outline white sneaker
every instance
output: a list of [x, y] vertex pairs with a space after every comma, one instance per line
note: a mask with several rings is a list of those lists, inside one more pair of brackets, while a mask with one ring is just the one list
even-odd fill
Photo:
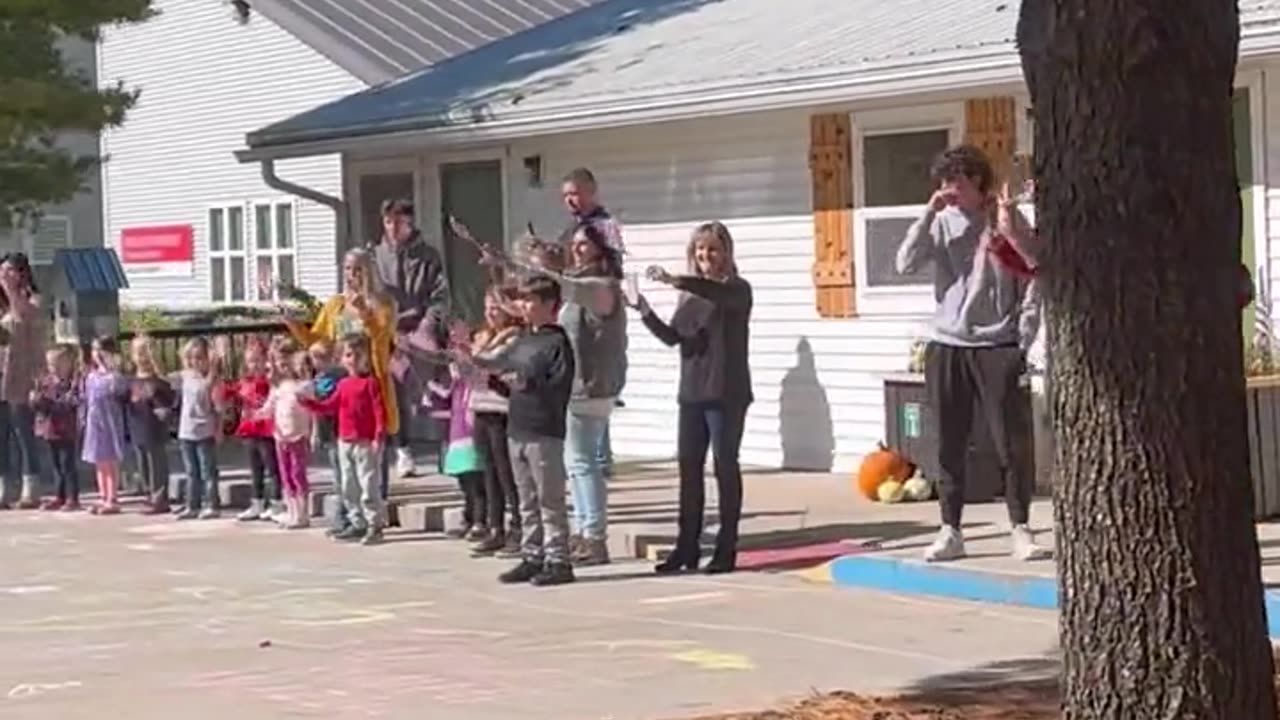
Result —
[[1051, 550], [1036, 544], [1033, 533], [1027, 525], [1021, 524], [1013, 527], [1011, 531], [1012, 547], [1012, 553], [1015, 558], [1025, 561], [1047, 560], [1053, 556]]
[[198, 515], [199, 519], [204, 520], [217, 519], [222, 515], [219, 511], [212, 508], [205, 508]]
[[412, 477], [416, 472], [415, 460], [412, 454], [408, 448], [397, 448], [396, 453], [396, 465], [397, 473], [400, 478], [405, 478]]
[[262, 500], [258, 499], [254, 499], [248, 508], [239, 514], [236, 519], [241, 522], [246, 522], [259, 520], [262, 516], [264, 512], [264, 504]]
[[928, 562], [942, 562], [960, 559], [966, 556], [963, 537], [959, 530], [948, 525], [943, 525], [934, 541], [924, 552], [924, 559]]

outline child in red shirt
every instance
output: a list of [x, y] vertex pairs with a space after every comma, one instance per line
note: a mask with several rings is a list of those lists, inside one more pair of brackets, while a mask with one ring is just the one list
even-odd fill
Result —
[[362, 335], [350, 335], [343, 339], [342, 364], [348, 375], [338, 382], [335, 391], [324, 400], [304, 397], [301, 403], [315, 412], [337, 416], [338, 455], [344, 493], [343, 504], [349, 523], [348, 527], [334, 536], [336, 540], [349, 541], [359, 539], [367, 546], [382, 541], [382, 521], [384, 500], [379, 479], [379, 471], [386, 420], [377, 379], [371, 374], [369, 339]]
[[237, 406], [239, 418], [235, 428], [235, 436], [243, 441], [248, 455], [252, 482], [252, 499], [249, 507], [236, 518], [241, 521], [272, 520], [279, 511], [281, 497], [277, 458], [271, 418], [259, 415], [271, 391], [271, 368], [268, 361], [268, 349], [264, 342], [254, 339], [246, 345], [241, 378], [232, 385], [231, 399]]

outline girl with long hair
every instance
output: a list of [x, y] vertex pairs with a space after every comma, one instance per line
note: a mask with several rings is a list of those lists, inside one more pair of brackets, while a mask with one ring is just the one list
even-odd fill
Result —
[[676, 310], [669, 323], [659, 318], [642, 294], [635, 303], [649, 332], [669, 346], [680, 348], [681, 362], [677, 445], [680, 480], [678, 539], [673, 553], [654, 569], [661, 574], [698, 569], [705, 499], [704, 482], [705, 457], [709, 446], [713, 456], [719, 496], [719, 525], [713, 558], [703, 571], [711, 574], [732, 572], [736, 567], [738, 529], [742, 505], [742, 482], [739, 453], [747, 410], [753, 399], [749, 366], [749, 323], [753, 303], [752, 288], [737, 272], [732, 235], [721, 222], [701, 224], [693, 233], [687, 248], [688, 274], [672, 275], [657, 265], [647, 269], [648, 278], [681, 291]]
[[[39, 453], [34, 433], [34, 415], [29, 404], [30, 393], [43, 368], [46, 342], [43, 311], [29, 260], [25, 254], [14, 252], [0, 258], [0, 472], [5, 477], [0, 491], [0, 510], [8, 509], [16, 493], [18, 508], [31, 509], [38, 507], [37, 490], [39, 483]], [[10, 437], [15, 437], [19, 456], [15, 464], [10, 457]], [[20, 491], [14, 492], [15, 482], [10, 480], [11, 474], [21, 477]]]
[[[507, 444], [508, 400], [499, 390], [493, 376], [473, 366], [463, 364], [474, 376], [470, 407], [474, 415], [474, 440], [477, 449], [484, 460], [485, 472], [484, 480], [489, 534], [473, 548], [473, 555], [479, 557], [500, 554], [505, 557], [518, 557], [520, 550], [521, 528], [518, 492], [513, 473]], [[471, 357], [491, 361], [512, 347], [521, 334], [522, 324], [508, 309], [513, 299], [500, 287], [492, 285], [486, 293], [484, 323], [472, 337]]]
[[127, 447], [125, 433], [124, 400], [128, 397], [129, 379], [121, 372], [121, 358], [118, 346], [113, 337], [101, 337], [94, 340], [92, 347], [92, 366], [83, 381], [83, 403], [84, 423], [82, 461], [94, 465], [100, 502], [90, 510], [95, 514], [119, 514], [118, 494], [121, 461], [125, 458]]

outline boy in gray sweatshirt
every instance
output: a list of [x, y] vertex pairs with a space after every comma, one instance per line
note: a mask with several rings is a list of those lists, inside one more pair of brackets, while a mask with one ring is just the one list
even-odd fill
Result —
[[[990, 162], [978, 148], [964, 145], [945, 150], [935, 161], [931, 173], [938, 185], [920, 219], [909, 228], [896, 256], [897, 272], [906, 274], [932, 265], [936, 306], [925, 356], [926, 386], [939, 429], [940, 500], [942, 527], [937, 538], [925, 551], [926, 561], [947, 561], [966, 556], [960, 526], [965, 494], [965, 461], [974, 420], [987, 422], [1002, 470], [1015, 556], [1025, 560], [1048, 558], [1047, 550], [1037, 545], [1027, 524], [1033, 479], [1020, 477], [1011, 459], [1008, 423], [1028, 414], [1011, 411], [1022, 396], [1018, 389], [1025, 358], [1020, 342], [1020, 313], [1028, 281], [999, 260], [996, 250], [1005, 242], [1034, 266], [1042, 253], [1039, 241], [1006, 191], [993, 201], [994, 174]], [[975, 400], [982, 405], [982, 413], [975, 413]]]

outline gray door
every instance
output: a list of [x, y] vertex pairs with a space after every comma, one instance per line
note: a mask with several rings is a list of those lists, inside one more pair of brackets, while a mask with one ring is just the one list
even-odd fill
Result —
[[415, 194], [413, 172], [396, 172], [361, 175], [359, 179], [359, 195], [360, 199], [359, 218], [359, 227], [354, 228], [356, 236], [348, 239], [348, 249], [361, 246], [380, 239], [382, 234], [381, 206], [385, 200], [401, 199], [413, 201]]
[[455, 236], [450, 230], [448, 218], [454, 216], [469, 228], [475, 239], [501, 247], [505, 246], [505, 233], [501, 161], [494, 160], [443, 164], [440, 168], [442, 220], [441, 236], [444, 240], [445, 261], [452, 295], [453, 315], [474, 324], [483, 318], [483, 298], [488, 278], [487, 271], [479, 262], [479, 253], [471, 243]]

